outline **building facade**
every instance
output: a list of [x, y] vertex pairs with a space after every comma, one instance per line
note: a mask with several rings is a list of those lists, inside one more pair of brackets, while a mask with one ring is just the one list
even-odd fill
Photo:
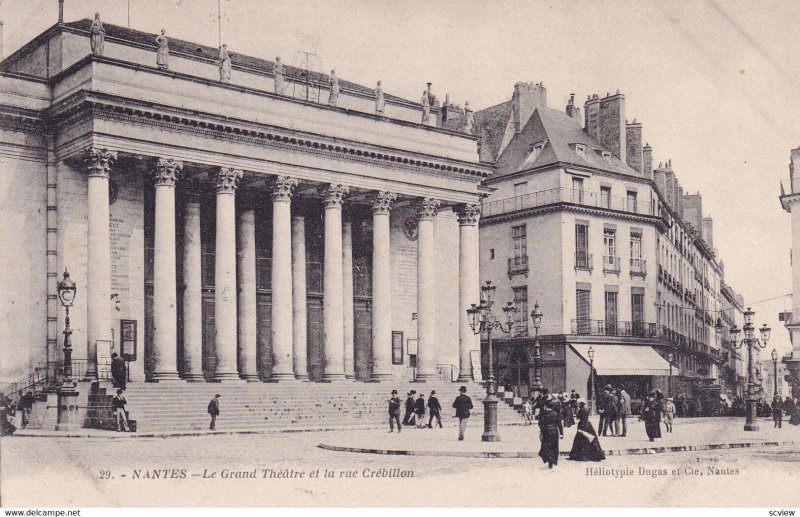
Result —
[[791, 150], [789, 167], [790, 179], [788, 193], [781, 184], [781, 194], [780, 201], [784, 210], [791, 214], [791, 229], [792, 233], [791, 254], [793, 306], [791, 314], [785, 320], [785, 325], [789, 333], [792, 346], [792, 352], [781, 359], [787, 370], [786, 381], [790, 384], [793, 397], [800, 397], [800, 320], [800, 260], [794, 263], [793, 256], [800, 256], [800, 147]]
[[477, 139], [462, 130], [445, 129], [437, 102], [423, 125], [421, 104], [321, 74], [301, 78], [299, 70], [235, 53], [224, 59], [217, 49], [170, 39], [168, 61], [157, 55], [156, 35], [106, 24], [104, 41], [90, 37], [90, 20], [56, 24], [2, 62], [1, 80], [3, 211], [2, 283], [9, 289], [2, 315], [3, 363], [12, 373], [59, 365], [65, 314], [57, 299], [57, 284], [66, 268], [79, 288], [71, 318], [75, 376], [87, 380], [107, 377], [110, 352], [118, 352], [128, 359], [132, 381], [380, 380], [442, 377], [471, 379], [470, 352], [479, 348], [459, 302], [478, 298], [478, 225], [481, 182], [492, 170], [478, 159]]

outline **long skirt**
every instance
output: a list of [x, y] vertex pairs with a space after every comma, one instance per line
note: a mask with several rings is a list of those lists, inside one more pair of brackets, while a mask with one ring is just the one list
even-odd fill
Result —
[[648, 438], [654, 439], [655, 438], [661, 438], [660, 421], [657, 420], [653, 421], [645, 421], [645, 427]]
[[576, 461], [601, 461], [605, 459], [605, 455], [599, 443], [596, 433], [590, 423], [585, 427], [580, 425], [575, 437], [568, 459]]
[[790, 418], [789, 423], [793, 425], [799, 425], [800, 423], [800, 409], [796, 409], [793, 413]]
[[564, 421], [563, 423], [564, 427], [570, 427], [574, 425], [575, 424], [574, 417], [572, 411], [573, 410], [569, 407], [565, 409], [564, 414]]
[[542, 431], [541, 436], [541, 445], [539, 455], [542, 459], [544, 463], [550, 463], [557, 464], [559, 455], [559, 433], [557, 427], [553, 426], [554, 427], [549, 427]]

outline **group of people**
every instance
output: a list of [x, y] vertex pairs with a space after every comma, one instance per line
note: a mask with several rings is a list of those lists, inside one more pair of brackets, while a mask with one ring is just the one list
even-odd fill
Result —
[[18, 426], [24, 428], [28, 426], [35, 398], [31, 390], [24, 394], [22, 390], [18, 391], [15, 401], [8, 397], [0, 397], [0, 436], [10, 436], [17, 430]]
[[[402, 425], [433, 429], [435, 420], [439, 428], [442, 428], [441, 415], [442, 408], [434, 389], [426, 401], [423, 394], [417, 394], [415, 390], [409, 391], [405, 402], [405, 414], [401, 424], [400, 417], [402, 402], [398, 396], [397, 390], [392, 390], [388, 405], [390, 432], [394, 432], [395, 424], [398, 432], [402, 432]], [[456, 409], [456, 416], [459, 420], [459, 440], [464, 440], [467, 420], [470, 416], [470, 411], [473, 407], [471, 399], [466, 393], [467, 387], [461, 386], [452, 407]], [[427, 425], [425, 422], [426, 413], [428, 417]]]
[[771, 406], [761, 399], [759, 399], [759, 404], [763, 403], [763, 406], [757, 406], [757, 413], [760, 416], [772, 416], [774, 423], [774, 428], [782, 428], [782, 424], [784, 415], [789, 416], [789, 423], [793, 425], [800, 425], [800, 400], [787, 396], [783, 401], [779, 395], [775, 395]]

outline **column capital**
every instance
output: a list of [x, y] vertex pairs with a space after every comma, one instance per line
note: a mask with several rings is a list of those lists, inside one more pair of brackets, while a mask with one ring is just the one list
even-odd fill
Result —
[[416, 204], [416, 210], [418, 219], [433, 219], [437, 214], [441, 201], [437, 199], [425, 197], [418, 200]]
[[93, 146], [86, 149], [85, 165], [89, 176], [108, 178], [113, 164], [117, 158], [117, 152], [108, 150], [104, 148], [101, 149]]
[[373, 214], [389, 214], [393, 203], [396, 199], [397, 195], [395, 193], [387, 191], [378, 191], [375, 195], [372, 206]]
[[227, 168], [220, 168], [215, 177], [215, 187], [218, 194], [222, 193], [235, 194], [237, 189], [239, 180], [243, 177], [243, 171], [239, 169]]
[[325, 190], [324, 203], [326, 208], [342, 208], [345, 196], [349, 193], [349, 186], [338, 184], [329, 184]]
[[271, 184], [273, 201], [283, 201], [287, 202], [291, 201], [294, 189], [299, 183], [299, 179], [287, 176], [277, 176]]
[[470, 203], [468, 204], [463, 204], [458, 206], [456, 211], [458, 215], [460, 225], [465, 226], [473, 226], [478, 224], [480, 217], [482, 208], [480, 203]]
[[154, 174], [155, 186], [167, 186], [174, 187], [183, 168], [183, 162], [175, 160], [171, 158], [159, 158], [157, 162]]

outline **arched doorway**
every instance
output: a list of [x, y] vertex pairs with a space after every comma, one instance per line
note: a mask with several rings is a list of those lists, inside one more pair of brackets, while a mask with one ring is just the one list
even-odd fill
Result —
[[526, 348], [520, 347], [514, 349], [507, 357], [503, 364], [498, 367], [499, 378], [501, 382], [507, 389], [511, 389], [515, 396], [526, 398], [530, 396], [530, 387], [534, 362], [529, 352]]

